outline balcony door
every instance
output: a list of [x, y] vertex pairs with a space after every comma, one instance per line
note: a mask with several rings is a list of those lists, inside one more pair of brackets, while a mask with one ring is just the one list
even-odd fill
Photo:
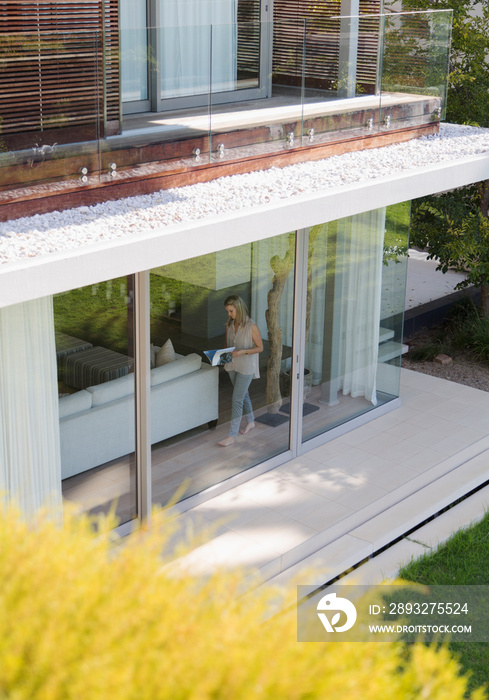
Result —
[[122, 100], [125, 113], [150, 111], [151, 107], [149, 81], [148, 51], [149, 53], [148, 34], [149, 17], [146, 0], [120, 0], [120, 50], [121, 88]]
[[151, 111], [158, 112], [193, 107], [211, 107], [217, 104], [268, 97], [270, 92], [271, 74], [271, 28], [272, 6], [270, 0], [120, 0], [122, 100], [125, 114]]

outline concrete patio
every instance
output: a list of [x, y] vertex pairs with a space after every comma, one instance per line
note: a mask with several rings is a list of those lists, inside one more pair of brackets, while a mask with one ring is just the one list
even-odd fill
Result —
[[[409, 370], [402, 370], [400, 407], [277, 468], [252, 478], [181, 513], [177, 518], [180, 533], [199, 533], [208, 526], [212, 532], [210, 539], [186, 556], [186, 564], [199, 574], [207, 574], [216, 567], [240, 567], [259, 574], [259, 580], [286, 584], [304, 570], [314, 568], [315, 574], [302, 583], [322, 585], [368, 559], [489, 479], [489, 393]], [[460, 276], [447, 277], [433, 271], [435, 267], [420, 255], [413, 257], [408, 274], [408, 304], [417, 299], [419, 307], [435, 298], [451, 294]], [[391, 574], [404, 562], [426, 550], [421, 542], [401, 539], [394, 564], [391, 557], [386, 567]], [[485, 507], [489, 500], [487, 488], [475, 497], [474, 512]], [[460, 516], [450, 526], [444, 516], [434, 527], [444, 531], [460, 526]], [[469, 501], [459, 511], [463, 521], [472, 510]], [[426, 274], [426, 284], [413, 284], [413, 275]], [[256, 578], [250, 573], [244, 586], [256, 586]], [[171, 509], [174, 514], [185, 507], [185, 502]], [[436, 540], [436, 535], [429, 535], [428, 540]]]

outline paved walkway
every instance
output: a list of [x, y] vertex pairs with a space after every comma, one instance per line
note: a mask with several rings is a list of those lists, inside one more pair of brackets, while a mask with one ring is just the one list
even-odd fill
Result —
[[[304, 569], [312, 567], [316, 573], [302, 583], [321, 585], [365, 560], [471, 490], [486, 482], [489, 477], [489, 393], [437, 378], [402, 369], [401, 376], [402, 406], [277, 468], [255, 477], [197, 505], [177, 517], [181, 533], [200, 532], [207, 526], [213, 531], [210, 539], [186, 556], [186, 564], [196, 573], [205, 574], [217, 567], [241, 567], [258, 572], [261, 580], [286, 585]], [[476, 496], [390, 550], [372, 559], [351, 576], [380, 580], [395, 575], [400, 565], [440, 542], [460, 526], [480, 517], [489, 504], [488, 488]], [[415, 284], [417, 304], [427, 303], [426, 296], [451, 294], [459, 276], [447, 286], [445, 279], [420, 257], [410, 267], [408, 279], [425, 270], [437, 279], [423, 285]], [[257, 584], [252, 575], [243, 581], [246, 588]]]
[[409, 310], [452, 294], [455, 290], [455, 286], [467, 276], [463, 273], [451, 271], [444, 274], [436, 271], [437, 261], [433, 260], [427, 260], [427, 253], [410, 248], [409, 254], [406, 290], [405, 310]]

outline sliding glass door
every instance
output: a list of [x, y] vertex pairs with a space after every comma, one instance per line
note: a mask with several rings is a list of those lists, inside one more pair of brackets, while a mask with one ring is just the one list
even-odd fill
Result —
[[157, 112], [265, 97], [269, 96], [271, 33], [269, 24], [272, 14], [271, 3], [258, 0], [120, 0], [122, 98], [125, 113], [152, 111]]
[[122, 98], [125, 113], [151, 111], [150, 90], [150, 62], [149, 33], [148, 29], [149, 19], [147, 4], [147, 0], [120, 0], [120, 25], [121, 85]]
[[54, 321], [52, 327], [57, 373], [57, 389], [59, 417], [59, 450], [63, 498], [90, 514], [107, 513], [112, 509], [119, 523], [129, 522], [137, 516], [137, 496], [135, 446], [134, 301], [134, 278], [130, 276], [110, 280], [58, 294], [53, 299]]
[[[186, 498], [263, 462], [300, 455], [344, 425], [399, 397], [402, 333], [410, 207], [404, 204], [376, 210], [157, 268], [150, 271], [151, 345], [151, 422], [153, 503], [164, 504], [176, 496]], [[231, 343], [225, 327], [233, 294], [242, 298], [259, 330], [263, 346], [259, 356], [259, 377], [255, 376], [248, 389], [253, 411], [253, 429], [249, 429], [245, 408], [238, 427], [233, 426], [237, 390], [229, 366], [213, 366], [205, 352], [228, 347]]]
[[[365, 414], [399, 397], [410, 206], [400, 204], [159, 266], [135, 276], [113, 279], [0, 310], [0, 379], [4, 416], [0, 424], [0, 486], [18, 501], [27, 515], [44, 502], [60, 508], [62, 497], [91, 513], [107, 512], [113, 507], [121, 523], [148, 516], [152, 505], [189, 497], [260, 464], [269, 469], [302, 453], [363, 420]], [[228, 358], [223, 365], [213, 364], [208, 352], [230, 347], [240, 350], [237, 360]], [[237, 326], [228, 323], [238, 309], [242, 315]]]
[[[274, 458], [285, 460], [284, 454], [290, 449], [290, 375], [288, 387], [284, 387], [283, 374], [291, 355], [294, 301], [295, 233], [286, 234], [156, 268], [150, 271], [151, 345], [151, 422], [153, 503], [164, 505], [176, 495], [185, 498], [217, 484], [249, 468]], [[253, 334], [244, 341], [239, 330], [233, 343], [226, 327], [229, 309], [247, 307]], [[222, 365], [213, 366], [206, 352], [231, 346], [241, 350], [241, 356]], [[241, 321], [246, 336], [245, 319]]]
[[390, 401], [399, 395], [400, 367], [410, 209], [408, 204], [400, 204], [312, 227], [307, 233], [304, 281], [306, 288], [303, 328], [304, 388], [301, 398], [303, 418], [301, 428], [303, 443]]

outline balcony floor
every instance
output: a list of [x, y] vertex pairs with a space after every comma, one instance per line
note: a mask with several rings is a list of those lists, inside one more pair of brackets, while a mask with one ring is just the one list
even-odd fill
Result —
[[[126, 115], [123, 120], [122, 135], [108, 138], [111, 148], [123, 145], [141, 145], [155, 140], [177, 140], [200, 134], [213, 134], [254, 129], [266, 126], [280, 126], [284, 124], [300, 124], [301, 120], [307, 121], [322, 118], [336, 118], [336, 127], [331, 134], [321, 133], [321, 138], [338, 138], [337, 131], [354, 127], [366, 132], [368, 119], [392, 111], [397, 111], [398, 119], [393, 118], [390, 127], [382, 123], [379, 129], [398, 128], [407, 121], [412, 126], [419, 123], [422, 116], [426, 120], [426, 102], [439, 104], [437, 98], [405, 93], [384, 93], [380, 95], [367, 95], [339, 100], [330, 95], [312, 95], [306, 98], [302, 106], [300, 96], [289, 94], [277, 94], [269, 99], [247, 101], [167, 112]], [[378, 125], [374, 120], [374, 129]]]

